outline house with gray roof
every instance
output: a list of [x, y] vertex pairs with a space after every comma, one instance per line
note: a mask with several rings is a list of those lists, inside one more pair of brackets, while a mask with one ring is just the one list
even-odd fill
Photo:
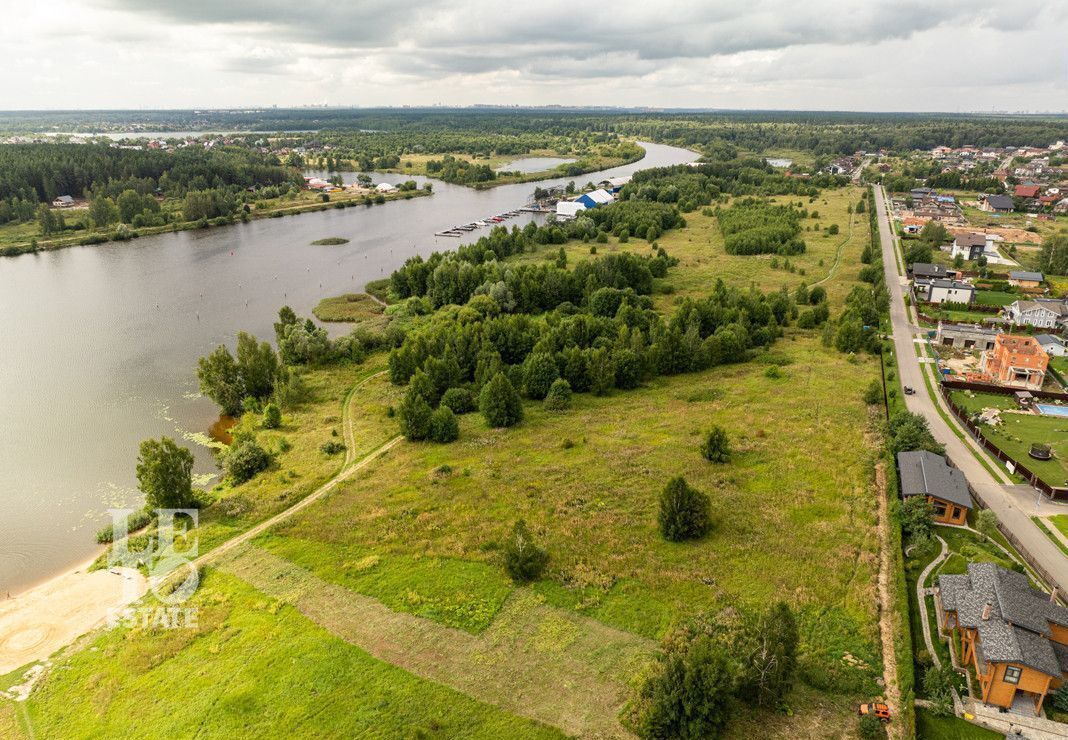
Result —
[[935, 592], [940, 628], [946, 632], [958, 632], [961, 644], [960, 663], [974, 665], [979, 681], [978, 693], [984, 703], [1016, 711], [1032, 711], [1039, 714], [1046, 695], [1068, 681], [1068, 609], [1056, 603], [1053, 597], [1033, 588], [1027, 575], [1003, 568], [994, 563], [968, 563], [967, 573], [958, 575], [940, 574]]
[[1049, 356], [1065, 356], [1068, 352], [1063, 338], [1059, 336], [1044, 333], [1035, 335], [1035, 340]]
[[944, 457], [925, 450], [898, 452], [897, 459], [902, 498], [907, 499], [914, 496], [923, 496], [931, 504], [934, 522], [959, 525], [965, 523], [968, 511], [972, 508], [972, 501], [965, 477], [960, 471], [950, 467]]
[[1038, 328], [1062, 328], [1068, 321], [1068, 305], [1064, 300], [1039, 298], [1031, 300], [1018, 300], [1006, 306], [1003, 310], [1004, 317], [1015, 326], [1032, 326]]

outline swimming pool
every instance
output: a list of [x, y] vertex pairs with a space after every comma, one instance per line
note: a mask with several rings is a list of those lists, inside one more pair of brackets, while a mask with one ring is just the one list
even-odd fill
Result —
[[1035, 406], [1042, 415], [1068, 417], [1068, 406], [1061, 406], [1049, 404], [1035, 404]]

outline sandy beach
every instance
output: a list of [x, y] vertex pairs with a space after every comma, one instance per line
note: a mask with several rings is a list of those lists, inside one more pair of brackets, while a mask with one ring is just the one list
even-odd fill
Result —
[[141, 597], [147, 589], [147, 580], [136, 569], [116, 568], [87, 572], [92, 560], [0, 603], [0, 675], [37, 660], [42, 660], [80, 636], [103, 624], [111, 611], [125, 606]]

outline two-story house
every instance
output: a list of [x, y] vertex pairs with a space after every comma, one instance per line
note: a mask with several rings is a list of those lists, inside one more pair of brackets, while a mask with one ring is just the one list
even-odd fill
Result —
[[969, 563], [966, 575], [939, 575], [935, 596], [940, 628], [945, 632], [957, 632], [961, 647], [960, 663], [974, 665], [979, 680], [978, 693], [984, 703], [1021, 712], [1027, 710], [1039, 715], [1047, 693], [1057, 689], [1068, 677], [1068, 609], [1053, 602], [1052, 598], [1032, 587], [1027, 576], [990, 563]]
[[1050, 299], [1036, 299], [1032, 300], [1017, 300], [1005, 307], [1002, 314], [1015, 326], [1032, 326], [1038, 328], [1056, 328], [1062, 326], [1068, 318], [1068, 305], [1064, 300]]
[[975, 295], [975, 289], [973, 285], [961, 281], [940, 279], [916, 279], [913, 284], [913, 288], [917, 301], [940, 304], [944, 303], [971, 304]]
[[996, 336], [993, 348], [982, 353], [980, 361], [980, 372], [991, 381], [1002, 385], [1032, 390], [1041, 390], [1050, 358], [1034, 337], [1004, 334]]

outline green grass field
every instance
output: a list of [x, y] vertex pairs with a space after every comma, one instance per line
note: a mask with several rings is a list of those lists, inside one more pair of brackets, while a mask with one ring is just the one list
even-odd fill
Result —
[[972, 724], [953, 716], [945, 717], [940, 717], [923, 708], [917, 708], [916, 713], [917, 720], [916, 735], [917, 740], [1002, 740], [1003, 735]]
[[1004, 291], [982, 290], [978, 290], [975, 294], [975, 303], [986, 306], [1004, 306], [1022, 298], [1022, 294], [1013, 293]]
[[330, 322], [358, 322], [372, 329], [381, 328], [385, 323], [383, 319], [384, 307], [365, 293], [356, 293], [322, 299], [313, 310], [313, 314], [321, 321]]
[[[982, 428], [984, 435], [1006, 453], [1026, 466], [1050, 485], [1063, 487], [1068, 479], [1068, 419], [1058, 417], [1030, 414], [1002, 413], [1002, 425], [996, 427], [986, 426]], [[1019, 408], [1013, 396], [956, 391], [950, 394], [955, 403], [970, 414], [980, 412], [987, 407], [1009, 410]], [[1047, 461], [1032, 459], [1028, 454], [1031, 444], [1036, 442], [1050, 445], [1054, 451], [1054, 459]]]

